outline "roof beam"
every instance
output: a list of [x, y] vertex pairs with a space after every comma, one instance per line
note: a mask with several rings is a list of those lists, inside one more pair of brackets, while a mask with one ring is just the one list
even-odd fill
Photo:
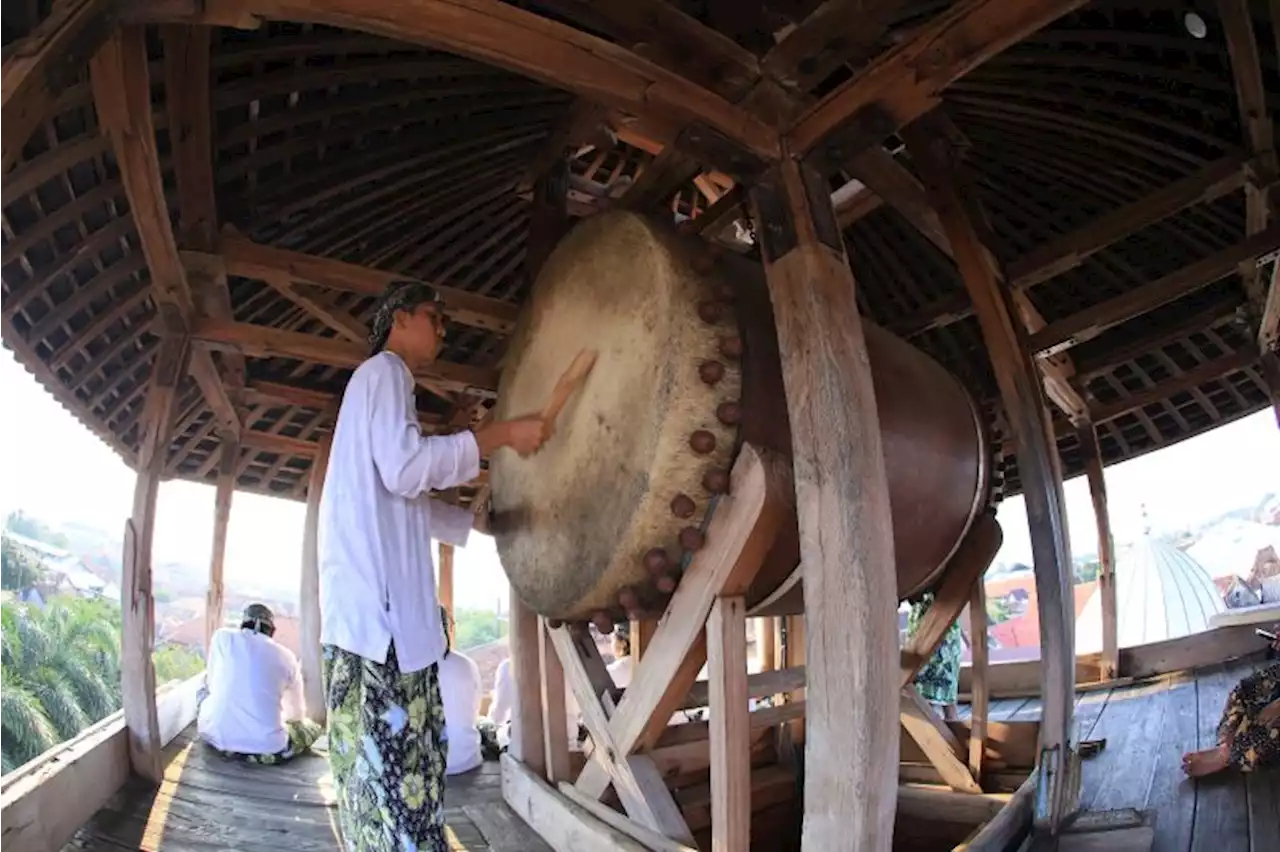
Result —
[[[252, 324], [204, 318], [196, 322], [192, 332], [193, 339], [223, 350], [230, 349], [255, 358], [287, 358], [352, 369], [368, 358], [367, 346], [356, 342], [324, 337]], [[415, 378], [439, 385], [449, 391], [493, 395], [497, 386], [498, 371], [450, 362], [438, 361], [415, 373]]]
[[118, 28], [104, 42], [90, 62], [90, 76], [99, 125], [111, 140], [134, 222], [150, 272], [152, 292], [160, 315], [162, 329], [179, 333], [189, 328], [193, 314], [193, 299], [171, 226], [159, 164], [152, 114], [151, 93], [144, 27], [131, 25]]
[[[1245, 184], [1248, 165], [1227, 157], [1152, 193], [1102, 216], [1090, 223], [1051, 241], [1009, 264], [1008, 271], [1014, 290], [1025, 290], [1043, 283], [1080, 265], [1092, 255], [1125, 238], [1196, 205], [1210, 203], [1238, 189]], [[951, 324], [973, 315], [967, 294], [960, 292], [936, 302], [896, 325], [899, 333], [910, 335]]]
[[[1268, 111], [1257, 40], [1247, 0], [1217, 0], [1234, 77], [1241, 123], [1249, 151], [1255, 158], [1256, 167], [1246, 188], [1246, 228], [1248, 235], [1256, 234], [1265, 228], [1272, 216], [1272, 189], [1280, 175], [1275, 148], [1274, 115]], [[1267, 296], [1264, 287], [1264, 270], [1249, 262], [1241, 264], [1240, 273], [1244, 282], [1245, 291], [1255, 311], [1259, 314], [1263, 312]]]
[[1145, 336], [1129, 336], [1117, 346], [1110, 346], [1093, 357], [1078, 356], [1075, 360], [1078, 376], [1085, 382], [1118, 366], [1129, 361], [1227, 321], [1243, 305], [1243, 297], [1237, 293], [1231, 293], [1221, 300], [1175, 324], [1162, 327]]
[[1280, 222], [1233, 246], [1163, 277], [1131, 289], [1120, 295], [1052, 323], [1031, 338], [1030, 345], [1035, 353], [1049, 354], [1065, 350], [1099, 335], [1108, 329], [1209, 285], [1233, 273], [1245, 262], [1253, 262], [1280, 247]]
[[884, 34], [893, 16], [904, 4], [903, 0], [828, 0], [822, 3], [766, 53], [760, 63], [762, 72], [791, 92], [801, 94], [808, 93], [854, 55], [868, 48]]
[[42, 122], [53, 118], [52, 107], [61, 92], [76, 82], [84, 63], [110, 31], [111, 3], [106, 0], [65, 0], [54, 5], [49, 15], [26, 36], [15, 44], [6, 48], [0, 84], [2, 91], [2, 169], [6, 175], [20, 157], [25, 144]]
[[190, 374], [197, 384], [221, 428], [231, 436], [237, 437], [241, 434], [242, 426], [235, 404], [221, 375], [208, 350], [204, 348], [193, 348], [188, 369]]
[[1280, 349], [1280, 259], [1272, 260], [1272, 268], [1262, 316], [1259, 325], [1258, 342], [1261, 351], [1265, 352]]
[[[854, 153], [878, 143], [940, 104], [943, 89], [987, 60], [1074, 9], [1084, 5], [1085, 0], [1025, 0], [1016, 3], [1005, 0], [961, 0], [916, 30], [907, 40], [880, 55], [873, 63], [801, 115], [787, 135], [790, 150], [800, 154], [815, 152], [836, 166]], [[829, 150], [816, 152], [820, 145]]]
[[1179, 393], [1188, 392], [1204, 384], [1250, 366], [1258, 360], [1258, 353], [1249, 351], [1241, 351], [1206, 362], [1173, 378], [1120, 400], [1095, 406], [1091, 412], [1095, 424], [1113, 420], [1123, 415], [1166, 400]]
[[[376, 297], [381, 295], [390, 281], [412, 277], [392, 272], [365, 267], [330, 258], [326, 258], [260, 244], [238, 234], [224, 231], [220, 241], [220, 251], [229, 274], [266, 281], [287, 276], [288, 280], [335, 290]], [[446, 314], [455, 322], [508, 334], [514, 327], [519, 311], [516, 305], [456, 288], [433, 285], [444, 300]]]
[[611, 136], [611, 131], [606, 129], [607, 109], [583, 98], [577, 98], [572, 103], [561, 121], [547, 138], [546, 142], [525, 170], [517, 186], [517, 192], [524, 193], [531, 191], [535, 183], [557, 162], [565, 158], [566, 148], [586, 143], [598, 135], [603, 143], [605, 136]]
[[685, 126], [698, 125], [715, 130], [758, 158], [774, 161], [779, 155], [778, 131], [719, 95], [621, 46], [497, 0], [424, 0], [378, 7], [360, 0], [204, 0], [196, 14], [160, 1], [136, 11], [143, 19], [194, 22], [208, 19], [233, 20], [251, 18], [323, 24], [358, 30], [447, 51], [508, 70], [639, 116], [653, 115]]

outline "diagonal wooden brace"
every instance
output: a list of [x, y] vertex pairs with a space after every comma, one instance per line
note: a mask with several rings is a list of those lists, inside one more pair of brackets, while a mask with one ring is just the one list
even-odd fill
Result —
[[[664, 730], [672, 713], [682, 704], [706, 659], [705, 625], [717, 596], [743, 594], [757, 573], [784, 520], [792, 514], [793, 489], [788, 461], [747, 444], [742, 447], [732, 472], [730, 492], [720, 504], [707, 530], [707, 545], [695, 555], [656, 630], [640, 664], [635, 668], [631, 682], [608, 725], [610, 743], [617, 756], [632, 755], [651, 747]], [[604, 763], [597, 759], [587, 764], [577, 780], [577, 789], [593, 798], [600, 798], [614, 781]]]

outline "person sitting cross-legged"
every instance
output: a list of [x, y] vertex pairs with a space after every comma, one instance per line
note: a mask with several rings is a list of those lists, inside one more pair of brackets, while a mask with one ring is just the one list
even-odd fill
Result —
[[446, 775], [455, 775], [471, 771], [483, 763], [481, 734], [477, 726], [480, 715], [482, 681], [478, 666], [469, 656], [452, 648], [453, 620], [447, 608], [441, 606], [441, 620], [444, 625], [446, 641], [444, 655], [438, 665], [438, 674], [442, 704], [444, 709], [446, 741], [448, 745], [446, 753]]
[[272, 638], [275, 632], [273, 612], [263, 604], [255, 603], [246, 607], [239, 628], [220, 628], [212, 637], [206, 667], [206, 694], [201, 699], [197, 719], [199, 737], [224, 756], [264, 765], [279, 764], [307, 751], [323, 732], [320, 725], [304, 718], [302, 685], [299, 662], [293, 653]]

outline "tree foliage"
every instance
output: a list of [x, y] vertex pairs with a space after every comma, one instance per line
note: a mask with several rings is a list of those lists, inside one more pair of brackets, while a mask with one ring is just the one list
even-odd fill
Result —
[[4, 772], [29, 761], [54, 745], [69, 738], [118, 709], [121, 705], [119, 668], [121, 620], [119, 607], [110, 601], [57, 599], [44, 608], [7, 601], [0, 609], [0, 719]]
[[166, 644], [157, 648], [153, 654], [156, 676], [156, 685], [160, 686], [173, 680], [185, 680], [204, 670], [204, 658], [201, 653], [181, 645], [173, 644]]
[[5, 528], [13, 532], [26, 537], [58, 548], [69, 549], [70, 545], [68, 537], [63, 533], [54, 531], [46, 524], [20, 510], [15, 510], [8, 515], [5, 522]]
[[40, 580], [44, 572], [43, 565], [6, 537], [0, 544], [0, 587], [6, 590], [23, 591], [30, 588]]
[[507, 626], [505, 622], [500, 621], [494, 612], [480, 609], [459, 609], [454, 614], [455, 623], [454, 644], [460, 650], [466, 650], [495, 641], [507, 633]]

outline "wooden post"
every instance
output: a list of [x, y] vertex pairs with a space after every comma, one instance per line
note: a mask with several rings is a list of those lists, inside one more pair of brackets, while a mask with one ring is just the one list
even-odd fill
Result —
[[985, 223], [980, 211], [969, 209], [977, 194], [959, 182], [959, 170], [946, 135], [926, 117], [904, 129], [903, 135], [946, 234], [977, 315], [1015, 444], [1029, 522], [1035, 568], [1041, 632], [1041, 693], [1044, 705], [1041, 732], [1041, 777], [1046, 788], [1039, 800], [1048, 810], [1037, 814], [1037, 821], [1055, 831], [1076, 807], [1078, 790], [1073, 788], [1071, 744], [1074, 685], [1074, 616], [1071, 563], [1059, 462], [1038, 371], [1022, 325], [979, 234]]
[[513, 710], [511, 738], [509, 749], [514, 757], [539, 776], [545, 777], [547, 768], [543, 738], [542, 702], [542, 671], [540, 663], [539, 617], [521, 601], [513, 589], [510, 596], [509, 630], [510, 662], [515, 694]]
[[[437, 595], [438, 603], [445, 608], [452, 614], [454, 606], [454, 546], [444, 542], [438, 542], [438, 566]], [[450, 631], [450, 643], [454, 638], [452, 631]]]
[[1118, 634], [1114, 544], [1110, 528], [1109, 513], [1103, 465], [1095, 427], [1092, 423], [1086, 422], [1077, 427], [1077, 434], [1084, 462], [1097, 526], [1100, 569], [1097, 580], [1101, 603], [1102, 625], [1102, 645], [1101, 680], [1109, 680], [1118, 677]]
[[162, 778], [161, 751], [156, 702], [155, 668], [152, 656], [154, 636], [154, 601], [152, 595], [152, 558], [157, 494], [172, 430], [176, 393], [181, 377], [185, 376], [191, 345], [186, 336], [164, 336], [152, 365], [142, 421], [143, 427], [136, 462], [137, 477], [131, 517], [126, 524], [122, 592], [123, 615], [121, 673], [124, 716], [129, 733], [130, 764], [139, 775], [158, 784]]
[[971, 697], [969, 759], [969, 769], [974, 779], [981, 785], [989, 708], [988, 663], [988, 621], [984, 580], [980, 577], [972, 592], [970, 600], [970, 635], [972, 664], [971, 671]]
[[750, 849], [751, 827], [751, 787], [750, 728], [747, 679], [745, 601], [741, 596], [718, 598], [712, 608], [707, 624], [711, 803], [712, 815], [712, 847], [715, 852], [746, 852]]
[[899, 746], [898, 691], [893, 662], [897, 657], [897, 587], [889, 499], [877, 410], [865, 341], [855, 298], [856, 284], [848, 263], [826, 180], [784, 151], [784, 158], [764, 175], [750, 193], [777, 329], [791, 430], [807, 621], [807, 736], [803, 850], [886, 852], [891, 848], [896, 805]]
[[319, 565], [318, 542], [319, 511], [332, 441], [332, 431], [322, 438], [311, 467], [307, 491], [307, 504], [304, 528], [302, 573], [300, 588], [301, 641], [301, 663], [303, 679], [305, 711], [308, 718], [320, 722], [326, 719], [327, 714], [320, 641], [322, 626], [319, 595]]
[[213, 633], [222, 625], [224, 601], [224, 562], [228, 528], [235, 483], [235, 468], [239, 455], [239, 444], [232, 436], [224, 435], [221, 439], [218, 477], [216, 486], [215, 513], [209, 585], [206, 601], [204, 645], [207, 657]]
[[539, 660], [542, 674], [541, 681], [542, 732], [548, 781], [554, 785], [563, 782], [572, 782], [566, 701], [565, 672], [553, 644], [545, 619], [539, 617]]

